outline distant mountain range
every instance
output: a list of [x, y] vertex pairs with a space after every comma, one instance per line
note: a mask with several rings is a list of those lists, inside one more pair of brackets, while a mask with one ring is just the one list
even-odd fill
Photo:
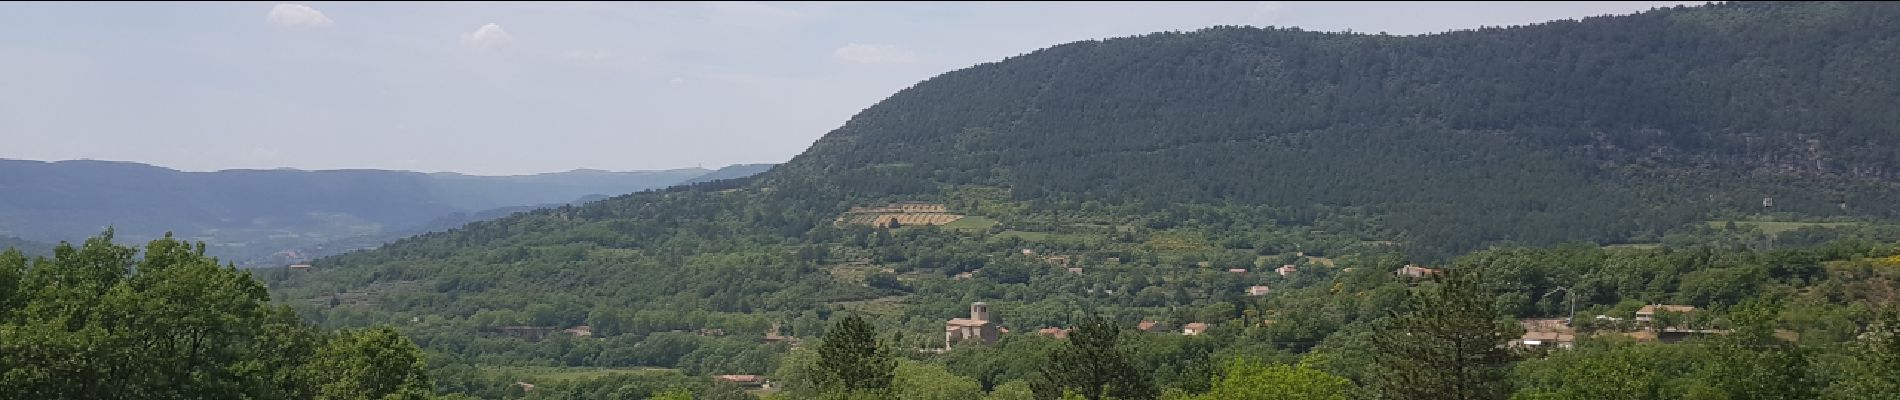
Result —
[[391, 232], [423, 233], [417, 230], [482, 216], [503, 216], [524, 206], [560, 204], [671, 186], [685, 182], [748, 176], [771, 166], [737, 165], [716, 170], [698, 168], [624, 172], [585, 170], [517, 176], [486, 176], [382, 170], [227, 170], [212, 172], [187, 172], [138, 163], [87, 160], [50, 162], [0, 159], [0, 216], [0, 235], [47, 243], [85, 238], [111, 227], [121, 239], [139, 241], [155, 238], [169, 231], [191, 240], [208, 242], [211, 253], [230, 260], [266, 259], [273, 254], [295, 254], [305, 247], [342, 240], [379, 237]]
[[734, 164], [679, 183], [679, 185], [688, 185], [719, 180], [743, 178], [759, 174], [768, 171], [777, 164]]
[[13, 248], [19, 250], [30, 256], [37, 256], [50, 255], [52, 246], [47, 244], [29, 241], [15, 237], [7, 236], [0, 236], [0, 253]]

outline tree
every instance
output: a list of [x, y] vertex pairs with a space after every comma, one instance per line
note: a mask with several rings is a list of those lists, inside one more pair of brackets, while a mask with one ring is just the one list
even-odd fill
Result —
[[866, 321], [856, 315], [846, 315], [833, 325], [826, 333], [818, 347], [817, 376], [819, 386], [829, 391], [834, 390], [849, 393], [879, 391], [889, 388], [894, 377], [895, 360], [877, 340], [874, 328]]
[[1200, 400], [1346, 400], [1352, 384], [1347, 379], [1303, 366], [1263, 365], [1256, 361], [1238, 359], [1229, 362], [1210, 391], [1193, 399]]
[[694, 400], [693, 393], [689, 390], [682, 388], [673, 388], [652, 397], [651, 400]]
[[1069, 336], [1069, 345], [1051, 352], [1049, 361], [1042, 370], [1043, 380], [1035, 392], [1039, 399], [1053, 399], [1071, 393], [1090, 400], [1114, 399], [1131, 400], [1155, 399], [1160, 395], [1150, 377], [1142, 371], [1137, 370], [1117, 344], [1121, 330], [1110, 321], [1099, 316], [1090, 316], [1079, 323]]
[[986, 400], [1035, 400], [1035, 395], [1028, 382], [1019, 380], [998, 385], [992, 389], [988, 395], [983, 398]]
[[1388, 398], [1406, 400], [1482, 400], [1507, 398], [1512, 392], [1508, 374], [1514, 356], [1506, 346], [1508, 341], [1522, 334], [1522, 328], [1505, 319], [1496, 309], [1494, 299], [1482, 287], [1478, 274], [1467, 270], [1450, 269], [1434, 278], [1434, 284], [1427, 288], [1414, 290], [1404, 303], [1401, 312], [1391, 313], [1374, 339], [1379, 389]]
[[342, 332], [318, 352], [318, 359], [311, 368], [320, 375], [319, 397], [325, 399], [358, 400], [416, 400], [428, 398], [432, 386], [426, 371], [426, 364], [420, 351], [408, 339], [392, 329], [386, 327]]
[[1686, 397], [1696, 387], [1683, 387], [1679, 383], [1701, 384], [1700, 380], [1691, 378], [1690, 374], [1711, 361], [1703, 349], [1693, 346], [1614, 345], [1605, 344], [1552, 353], [1548, 357], [1520, 362], [1515, 369], [1515, 380], [1521, 390], [1512, 398], [1548, 400], [1636, 400]]
[[983, 396], [980, 384], [972, 379], [953, 374], [941, 365], [912, 362], [904, 362], [898, 364], [892, 386], [896, 389], [893, 398], [900, 400], [965, 400], [979, 398]]
[[1781, 308], [1772, 302], [1757, 299], [1746, 301], [1733, 307], [1727, 316], [1735, 326], [1729, 335], [1716, 339], [1711, 347], [1711, 352], [1715, 359], [1709, 364], [1706, 379], [1711, 387], [1723, 393], [1725, 398], [1734, 400], [1815, 398], [1816, 384], [1807, 372], [1809, 361], [1805, 350], [1774, 336], [1774, 322]]
[[1853, 358], [1847, 363], [1847, 371], [1822, 393], [1822, 398], [1830, 400], [1863, 400], [1900, 398], [1900, 335], [1890, 321], [1882, 321], [1875, 324], [1853, 344]]
[[387, 328], [330, 336], [313, 328], [284, 307], [270, 307], [265, 288], [248, 273], [204, 255], [204, 244], [193, 245], [167, 237], [148, 243], [141, 258], [137, 248], [113, 244], [111, 230], [77, 247], [62, 243], [51, 258], [28, 262], [14, 254], [0, 254], [0, 310], [0, 392], [11, 398], [56, 399], [244, 399], [420, 399], [431, 394], [420, 351], [404, 337]]

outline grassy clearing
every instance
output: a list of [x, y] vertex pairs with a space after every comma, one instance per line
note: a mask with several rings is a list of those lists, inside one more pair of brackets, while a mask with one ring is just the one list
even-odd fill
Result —
[[1312, 265], [1321, 265], [1327, 267], [1335, 267], [1335, 260], [1331, 258], [1312, 256], [1304, 256], [1305, 260]]
[[841, 283], [854, 284], [863, 284], [869, 275], [874, 273], [881, 272], [885, 267], [878, 265], [854, 266], [838, 266], [830, 268], [828, 272], [834, 280]]
[[1829, 228], [1843, 228], [1861, 225], [1857, 222], [1791, 222], [1771, 221], [1709, 221], [1708, 224], [1711, 228], [1722, 229], [1730, 222], [1734, 223], [1741, 228], [1755, 227], [1764, 233], [1774, 235], [1798, 229], [1810, 227]]
[[990, 218], [978, 216], [965, 216], [942, 226], [944, 229], [965, 232], [983, 232], [1001, 223]]

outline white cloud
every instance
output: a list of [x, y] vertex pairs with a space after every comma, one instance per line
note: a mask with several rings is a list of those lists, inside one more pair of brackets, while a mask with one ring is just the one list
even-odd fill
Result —
[[1282, 1], [1263, 1], [1255, 4], [1252, 19], [1260, 26], [1275, 25], [1281, 18], [1285, 3]]
[[281, 3], [275, 5], [268, 14], [266, 19], [270, 23], [287, 28], [314, 28], [327, 27], [333, 24], [333, 21], [321, 12], [305, 5], [289, 3]]
[[688, 81], [685, 79], [680, 77], [676, 77], [669, 80], [668, 83], [671, 86], [679, 86], [684, 85]]
[[463, 44], [480, 51], [488, 51], [498, 49], [514, 41], [514, 37], [496, 23], [488, 23], [472, 32], [462, 35]]
[[899, 64], [912, 62], [917, 59], [916, 53], [891, 45], [852, 43], [833, 51], [834, 57], [841, 61], [864, 64]]

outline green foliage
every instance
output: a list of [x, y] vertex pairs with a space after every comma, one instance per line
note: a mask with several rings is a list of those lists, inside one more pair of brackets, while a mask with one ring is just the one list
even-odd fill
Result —
[[420, 351], [404, 336], [390, 328], [376, 328], [366, 330], [341, 332], [317, 353], [318, 361], [309, 366], [320, 375], [318, 397], [328, 399], [367, 400], [412, 400], [428, 398], [433, 389], [429, 377], [425, 374], [426, 364]]
[[712, 388], [705, 379], [685, 376], [673, 371], [643, 371], [636, 373], [612, 374], [567, 380], [549, 381], [537, 381], [533, 390], [524, 390], [512, 380], [505, 382], [510, 389], [502, 395], [490, 397], [513, 398], [523, 397], [534, 400], [642, 399], [661, 396], [682, 396], [689, 398], [696, 397], [692, 388]]
[[892, 385], [894, 398], [900, 400], [967, 400], [981, 398], [984, 394], [981, 387], [975, 380], [954, 374], [940, 365], [911, 362], [898, 363]]
[[314, 330], [285, 309], [269, 307], [264, 287], [245, 273], [204, 255], [204, 245], [192, 246], [168, 237], [150, 242], [139, 257], [139, 249], [113, 244], [111, 230], [78, 246], [60, 245], [52, 257], [27, 261], [16, 253], [0, 254], [0, 319], [0, 393], [34, 399], [227, 399], [250, 398], [313, 399], [421, 399], [433, 395], [420, 351], [404, 337], [386, 328], [329, 335]]
[[826, 390], [839, 390], [847, 393], [880, 392], [891, 387], [896, 367], [895, 361], [887, 349], [877, 339], [875, 330], [863, 319], [855, 315], [846, 315], [835, 323], [818, 346], [817, 383]]
[[1429, 287], [1418, 289], [1407, 299], [1402, 313], [1396, 312], [1383, 324], [1374, 340], [1381, 392], [1391, 399], [1447, 399], [1468, 400], [1501, 399], [1511, 396], [1512, 390], [1507, 374], [1515, 357], [1505, 346], [1508, 341], [1517, 337], [1524, 331], [1496, 310], [1492, 294], [1484, 290], [1478, 272], [1452, 269], [1434, 277]]
[[1010, 381], [1012, 382], [1001, 385], [995, 387], [983, 400], [1035, 400], [1035, 395], [1029, 383], [1025, 381]]
[[1300, 366], [1274, 365], [1262, 365], [1255, 361], [1235, 360], [1228, 363], [1211, 390], [1194, 398], [1200, 400], [1344, 400], [1348, 398], [1350, 381], [1324, 372]]
[[1715, 341], [1712, 347], [1712, 362], [1705, 380], [1711, 388], [1724, 394], [1724, 398], [1736, 400], [1814, 398], [1819, 384], [1810, 374], [1807, 350], [1781, 340], [1773, 336], [1779, 306], [1763, 300], [1752, 300], [1738, 306], [1728, 314], [1735, 326], [1731, 333]]
[[671, 389], [651, 397], [652, 400], [694, 400], [693, 394], [691, 391], [679, 388]]
[[1712, 361], [1705, 348], [1685, 346], [1670, 347], [1657, 346], [1622, 345], [1618, 346], [1590, 346], [1575, 351], [1551, 353], [1548, 358], [1527, 360], [1516, 367], [1513, 381], [1522, 386], [1513, 399], [1576, 399], [1636, 400], [1641, 399], [1678, 399], [1688, 396], [1697, 371], [1708, 366]]
[[1900, 364], [1900, 336], [1890, 321], [1883, 321], [1872, 326], [1853, 343], [1851, 357], [1844, 371], [1822, 394], [1821, 398], [1831, 400], [1899, 398], [1900, 396]]
[[1078, 323], [1070, 334], [1068, 346], [1059, 348], [1052, 352], [1042, 371], [1045, 385], [1036, 392], [1038, 398], [1049, 399], [1064, 393], [1071, 393], [1090, 400], [1115, 399], [1134, 400], [1158, 398], [1159, 393], [1148, 374], [1136, 369], [1123, 348], [1117, 345], [1123, 330], [1113, 322], [1099, 316], [1091, 316]]

